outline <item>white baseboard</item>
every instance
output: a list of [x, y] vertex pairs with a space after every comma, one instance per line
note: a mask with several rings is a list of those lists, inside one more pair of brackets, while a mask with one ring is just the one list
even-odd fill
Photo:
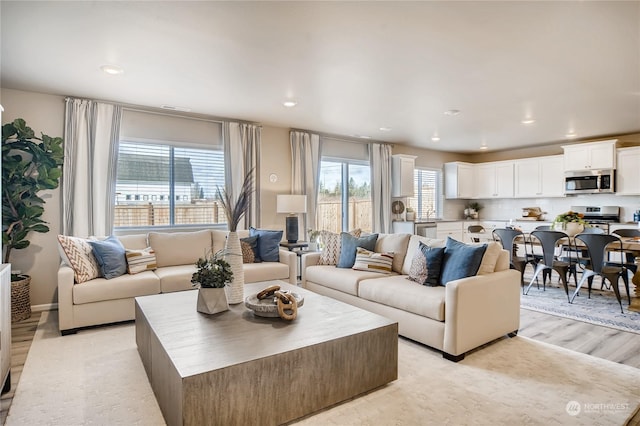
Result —
[[58, 310], [58, 303], [53, 303], [49, 304], [32, 305], [30, 309], [34, 312], [40, 312], [45, 311]]

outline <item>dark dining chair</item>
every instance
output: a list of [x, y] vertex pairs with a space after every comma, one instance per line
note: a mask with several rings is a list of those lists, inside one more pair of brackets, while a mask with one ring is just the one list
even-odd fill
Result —
[[[526, 240], [522, 231], [508, 228], [498, 228], [493, 230], [494, 239], [497, 239], [502, 245], [504, 249], [509, 251], [510, 255], [510, 262], [511, 268], [520, 272], [521, 276], [521, 286], [524, 287], [524, 276], [527, 263], [533, 263], [531, 259], [527, 255]], [[515, 239], [520, 238], [525, 248], [525, 256], [517, 256], [517, 245]]]
[[[561, 256], [561, 260], [565, 260], [571, 262], [572, 264], [569, 270], [569, 278], [574, 274], [574, 280], [577, 280], [578, 267], [583, 269], [587, 267], [590, 262], [587, 251], [584, 247], [579, 247], [576, 245], [563, 245], [563, 251], [568, 253], [568, 256]], [[580, 234], [603, 234], [606, 232], [602, 229], [594, 226], [586, 226]], [[572, 261], [571, 253], [575, 255], [575, 260], [573, 263]]]
[[[588, 297], [590, 297], [593, 279], [596, 276], [600, 276], [604, 280], [609, 280], [619, 303], [622, 313], [624, 313], [618, 284], [619, 278], [622, 277], [628, 297], [629, 305], [631, 302], [629, 288], [629, 279], [627, 269], [622, 262], [618, 264], [607, 260], [607, 246], [612, 245], [609, 250], [613, 249], [617, 251], [622, 255], [622, 242], [619, 237], [614, 235], [598, 234], [578, 234], [575, 238], [583, 242], [587, 248], [590, 264], [583, 272], [581, 279], [569, 301], [571, 304], [585, 281], [588, 281]], [[620, 249], [615, 248], [616, 243]]]
[[[627, 238], [640, 237], [640, 229], [628, 228], [618, 229], [611, 233], [618, 236], [621, 238]], [[624, 253], [626, 261], [625, 260], [624, 266], [630, 271], [634, 274], [636, 273], [638, 268], [634, 261], [635, 257], [634, 253], [628, 252], [628, 251]]]
[[547, 230], [536, 230], [531, 233], [531, 237], [537, 239], [542, 249], [542, 257], [536, 260], [534, 274], [530, 283], [523, 292], [524, 296], [528, 294], [529, 290], [540, 273], [542, 273], [543, 281], [543, 292], [546, 288], [546, 277], [551, 275], [551, 271], [556, 271], [559, 275], [568, 298], [569, 300], [569, 294], [567, 282], [568, 271], [572, 265], [571, 261], [560, 260], [556, 254], [556, 249], [569, 237], [564, 232]]

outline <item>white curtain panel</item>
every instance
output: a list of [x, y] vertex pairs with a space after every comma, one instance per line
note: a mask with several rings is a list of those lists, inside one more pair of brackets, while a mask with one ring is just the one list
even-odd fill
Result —
[[317, 222], [316, 217], [318, 193], [320, 165], [321, 157], [321, 145], [319, 135], [298, 131], [290, 131], [290, 138], [292, 160], [291, 193], [296, 194], [307, 195], [307, 213], [299, 215], [299, 226], [302, 231], [298, 234], [304, 236], [304, 240], [307, 240], [307, 231], [310, 229], [317, 230]]
[[64, 141], [64, 156], [62, 190], [63, 196], [63, 234], [84, 237], [92, 235], [103, 236], [112, 234], [113, 224], [117, 156], [122, 108], [118, 105], [109, 104], [83, 99], [67, 98], [65, 108]]
[[260, 177], [259, 164], [261, 133], [261, 127], [251, 124], [232, 122], [226, 122], [225, 127], [225, 163], [228, 167], [226, 169], [226, 190], [231, 192], [234, 199], [238, 196], [243, 184], [246, 174], [249, 170], [254, 169], [254, 190], [249, 209], [243, 220], [238, 224], [238, 229], [247, 229], [252, 226], [259, 227], [260, 223], [259, 207], [260, 203]]
[[392, 233], [391, 212], [391, 162], [392, 146], [387, 144], [372, 143], [369, 147], [371, 176], [371, 193], [373, 210], [372, 215], [372, 231], [380, 233]]

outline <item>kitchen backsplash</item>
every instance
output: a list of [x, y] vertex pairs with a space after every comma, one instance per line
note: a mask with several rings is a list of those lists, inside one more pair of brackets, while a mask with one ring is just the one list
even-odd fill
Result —
[[[479, 215], [480, 219], [489, 219], [501, 220], [516, 219], [522, 217], [522, 208], [536, 206], [541, 208], [543, 212], [547, 212], [544, 216], [546, 220], [552, 221], [556, 215], [569, 210], [572, 205], [597, 206], [620, 206], [621, 222], [631, 222], [635, 211], [640, 209], [640, 196], [617, 196], [613, 194], [588, 194], [559, 198], [521, 199], [503, 199], [473, 200], [480, 203], [483, 207]], [[459, 204], [460, 200], [445, 200], [444, 217], [453, 219], [462, 218], [465, 202]]]

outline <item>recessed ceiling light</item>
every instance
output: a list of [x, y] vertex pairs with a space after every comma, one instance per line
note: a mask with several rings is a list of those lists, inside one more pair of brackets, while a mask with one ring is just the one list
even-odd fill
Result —
[[535, 123], [537, 121], [534, 119], [529, 118], [527, 119], [523, 119], [521, 122], [521, 123], [526, 125]]
[[481, 145], [479, 149], [482, 150], [486, 150], [488, 149], [487, 145], [483, 145], [485, 144]]
[[352, 134], [351, 136], [355, 138], [366, 139], [371, 139], [371, 137], [369, 136], [364, 135]]
[[297, 101], [291, 100], [287, 100], [283, 102], [283, 106], [288, 107], [286, 108], [291, 108], [296, 106], [297, 105]]
[[461, 111], [456, 109], [451, 109], [444, 112], [445, 115], [454, 116], [458, 115]]
[[435, 135], [430, 139], [435, 142], [440, 141], [440, 137], [436, 135]]
[[125, 70], [121, 67], [116, 65], [104, 65], [99, 68], [105, 73], [111, 75], [116, 75], [123, 74]]
[[386, 127], [380, 127], [379, 130], [384, 132], [388, 132], [392, 130], [392, 128]]
[[564, 136], [567, 138], [573, 138], [577, 137], [577, 134], [574, 132], [572, 131], [568, 133]]

